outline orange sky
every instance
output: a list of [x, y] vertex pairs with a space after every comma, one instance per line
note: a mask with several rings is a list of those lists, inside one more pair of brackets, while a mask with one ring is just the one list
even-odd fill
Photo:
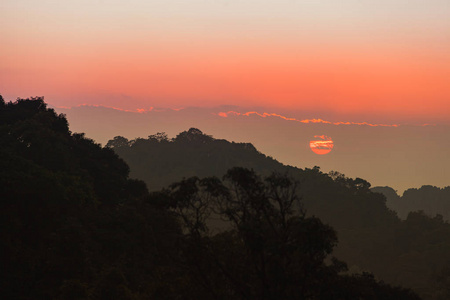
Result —
[[[153, 106], [179, 107], [184, 106], [211, 106], [224, 104], [302, 109], [328, 109], [337, 112], [348, 112], [355, 113], [367, 111], [400, 115], [427, 115], [444, 118], [450, 115], [450, 61], [448, 54], [436, 51], [428, 56], [421, 54], [418, 49], [405, 53], [398, 49], [382, 49], [333, 48], [331, 52], [321, 48], [305, 49], [300, 46], [284, 51], [268, 47], [264, 49], [222, 49], [188, 49], [182, 53], [136, 51], [129, 55], [126, 49], [102, 49], [102, 55], [81, 53], [79, 59], [73, 60], [74, 53], [43, 49], [45, 53], [15, 53], [16, 59], [4, 62], [1, 77], [2, 87], [11, 95], [21, 96], [46, 95], [49, 102], [59, 105], [74, 105], [86, 102], [87, 97], [92, 104], [107, 104], [132, 109]], [[113, 100], [119, 95], [124, 95], [118, 100]]]
[[[446, 186], [450, 177], [450, 9], [450, 0], [319, 0], [311, 1], [289, 0], [63, 0], [1, 0], [0, 36], [2, 44], [0, 52], [0, 94], [8, 101], [19, 97], [44, 96], [47, 103], [67, 115], [72, 132], [85, 132], [87, 136], [104, 144], [116, 135], [123, 135], [130, 139], [164, 131], [173, 136], [191, 127], [196, 127], [218, 138], [253, 143], [258, 150], [286, 164], [302, 167], [320, 166], [326, 171], [337, 170], [351, 177], [365, 178], [375, 185], [390, 185], [400, 190], [425, 184]], [[333, 149], [326, 155], [318, 155], [311, 151], [310, 142], [317, 134], [332, 137]]]
[[6, 0], [4, 7], [5, 18], [0, 21], [0, 33], [3, 38], [0, 56], [0, 92], [10, 101], [18, 97], [46, 96], [46, 100], [55, 106], [73, 106], [85, 103], [118, 107], [125, 109], [147, 109], [151, 107], [173, 107], [233, 105], [265, 108], [270, 113], [289, 110], [320, 112], [332, 112], [339, 121], [357, 121], [343, 118], [339, 115], [388, 115], [393, 120], [425, 120], [430, 123], [450, 122], [450, 6], [447, 1], [431, 0], [426, 6], [418, 2], [390, 1], [380, 0], [378, 4], [347, 0], [337, 5], [324, 0], [311, 4], [283, 1], [277, 3], [265, 0], [257, 4], [251, 1], [193, 1], [190, 5], [134, 0], [126, 6], [119, 1], [112, 1], [106, 6], [101, 2], [69, 1], [63, 5], [47, 0], [37, 3], [27, 0]]

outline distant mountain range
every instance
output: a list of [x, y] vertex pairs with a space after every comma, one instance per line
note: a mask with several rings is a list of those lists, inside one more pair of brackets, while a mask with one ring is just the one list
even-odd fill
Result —
[[[350, 177], [360, 177], [366, 179], [374, 186], [390, 186], [401, 191], [427, 183], [441, 187], [449, 185], [450, 171], [450, 161], [447, 156], [450, 145], [449, 126], [440, 125], [434, 126], [402, 125], [395, 127], [360, 125], [337, 125], [321, 123], [303, 123], [296, 120], [320, 118], [329, 121], [351, 121], [376, 123], [381, 121], [365, 119], [361, 117], [355, 118], [332, 119], [321, 112], [311, 114], [301, 111], [280, 111], [276, 110], [225, 106], [209, 108], [203, 107], [189, 107], [179, 110], [164, 110], [156, 109], [142, 113], [126, 111], [106, 107], [87, 105], [73, 108], [57, 108], [56, 111], [67, 116], [72, 132], [84, 132], [86, 136], [104, 145], [115, 136], [122, 136], [132, 140], [138, 137], [144, 137], [157, 132], [166, 132], [171, 138], [183, 131], [192, 127], [198, 128], [214, 137], [236, 142], [252, 143], [260, 152], [273, 157], [284, 164], [304, 168], [312, 168], [318, 164], [325, 172], [336, 170]], [[324, 134], [331, 137], [334, 143], [334, 149], [327, 155], [316, 155], [309, 147], [311, 139], [315, 136]], [[269, 116], [263, 113], [278, 113], [288, 119], [272, 115]], [[238, 111], [240, 115], [223, 112]], [[394, 119], [386, 124], [397, 124]], [[247, 113], [252, 110], [259, 113]]]
[[[131, 140], [118, 136], [108, 142], [107, 147], [111, 148], [130, 165], [130, 176], [145, 181], [150, 190], [158, 190], [174, 182], [193, 176], [201, 177], [212, 176], [222, 177], [229, 168], [238, 166], [252, 169], [263, 175], [275, 171], [288, 175], [298, 181], [298, 191], [308, 215], [315, 215], [338, 231], [339, 244], [335, 252], [338, 258], [348, 262], [351, 272], [370, 271], [389, 283], [398, 284], [412, 288], [426, 299], [437, 299], [441, 292], [436, 276], [450, 279], [450, 272], [438, 271], [448, 262], [450, 267], [450, 225], [440, 217], [430, 217], [422, 212], [412, 212], [403, 222], [396, 214], [390, 200], [386, 201], [386, 197], [378, 192], [389, 191], [378, 188], [370, 189], [370, 183], [360, 178], [351, 179], [338, 172], [324, 173], [318, 167], [302, 169], [284, 165], [273, 158], [260, 153], [251, 143], [236, 143], [214, 138], [195, 128], [191, 128], [170, 139], [162, 132], [143, 138]], [[413, 194], [409, 192], [404, 195]]]
[[[0, 96], [0, 196], [1, 272], [0, 293], [9, 299], [206, 299], [197, 279], [214, 279], [215, 291], [230, 292], [229, 283], [240, 276], [245, 286], [257, 252], [268, 258], [278, 257], [272, 267], [291, 278], [285, 270], [294, 270], [296, 281], [288, 286], [298, 291], [297, 283], [306, 284], [298, 270], [307, 275], [310, 290], [319, 283], [334, 293], [341, 287], [338, 299], [355, 299], [355, 293], [364, 293], [359, 299], [417, 299], [415, 295], [393, 285], [411, 288], [423, 298], [433, 300], [450, 299], [450, 224], [440, 215], [433, 217], [424, 212], [410, 212], [403, 221], [386, 204], [386, 197], [362, 178], [349, 178], [338, 172], [323, 173], [319, 167], [302, 169], [285, 165], [261, 153], [251, 143], [234, 143], [212, 137], [195, 128], [180, 133], [171, 140], [164, 132], [132, 140], [117, 136], [103, 147], [81, 134], [71, 134], [66, 117], [48, 108], [42, 98], [20, 99], [13, 103], [5, 103]], [[198, 199], [203, 204], [210, 202], [222, 205], [222, 216], [252, 217], [231, 230], [198, 236], [194, 245], [186, 229], [202, 228], [193, 223], [177, 214], [177, 208], [185, 212], [190, 202], [196, 213]], [[422, 198], [413, 203], [427, 203], [423, 199], [434, 198], [443, 202], [448, 190], [425, 186], [418, 190], [407, 191], [400, 199]], [[294, 210], [272, 207], [277, 199], [300, 198], [300, 209]], [[222, 273], [210, 268], [214, 261], [234, 269], [231, 281], [224, 282]], [[287, 252], [298, 266], [280, 270], [278, 265], [290, 266]], [[273, 286], [283, 286], [285, 279], [278, 284], [276, 273], [270, 271]], [[334, 248], [333, 255], [348, 264], [347, 274], [345, 264], [327, 256]], [[202, 263], [200, 277], [195, 277], [197, 263]], [[327, 271], [311, 277], [311, 269]], [[393, 189], [384, 188], [385, 192], [396, 198]], [[191, 266], [184, 263], [198, 255]], [[220, 183], [230, 181], [230, 175], [236, 185]], [[188, 228], [181, 226], [187, 220]], [[332, 299], [324, 296], [316, 299]]]
[[430, 216], [441, 215], [446, 221], [450, 221], [450, 185], [444, 188], [440, 188], [429, 185], [425, 185], [418, 189], [412, 188], [405, 191], [402, 196], [399, 196], [393, 188], [387, 186], [385, 187], [375, 187], [371, 189], [374, 192], [382, 193], [387, 199], [386, 205], [397, 212], [398, 216], [403, 219], [406, 219], [409, 213], [415, 211], [421, 211]]
[[[445, 223], [419, 215], [413, 218], [415, 227], [411, 229], [407, 220], [403, 222], [386, 208], [384, 196], [369, 190], [370, 184], [362, 179], [349, 179], [338, 173], [324, 174], [317, 168], [303, 170], [285, 166], [260, 153], [250, 143], [235, 144], [213, 138], [196, 129], [191, 129], [170, 140], [162, 133], [131, 141], [118, 136], [104, 148], [82, 134], [71, 134], [66, 117], [48, 108], [42, 98], [22, 99], [6, 104], [0, 96], [0, 249], [0, 294], [6, 299], [261, 299], [269, 290], [273, 299], [420, 299], [413, 291], [397, 286], [401, 282], [429, 298], [446, 292], [442, 284], [448, 274], [442, 267], [449, 257], [448, 237], [450, 230]], [[250, 168], [259, 166], [260, 172], [270, 172], [272, 176], [262, 177], [247, 168], [232, 168], [227, 171], [228, 180], [190, 178], [181, 182], [171, 182], [164, 191], [150, 193], [143, 181], [129, 178], [129, 166], [114, 152], [127, 151], [135, 159], [131, 168], [150, 174], [148, 178], [163, 178], [155, 184], [166, 184], [165, 180], [201, 174], [219, 173], [229, 165], [247, 163]], [[198, 219], [199, 215], [205, 216], [202, 203], [212, 208], [213, 202], [223, 218], [230, 217], [235, 226], [217, 233], [209, 233]], [[430, 237], [430, 223], [439, 229], [439, 235], [430, 241], [423, 239], [411, 241], [407, 239], [420, 229], [423, 237]], [[406, 262], [416, 268], [426, 261], [426, 267], [419, 275], [391, 262], [405, 262], [406, 255]], [[350, 257], [351, 274], [345, 273], [347, 264], [330, 256], [340, 237], [340, 242], [336, 255], [340, 258]], [[396, 229], [401, 242], [390, 247], [395, 251], [385, 252], [393, 238], [386, 229]], [[290, 199], [296, 200], [298, 195], [309, 210], [308, 217], [297, 201], [294, 209]], [[430, 281], [432, 268], [438, 269], [443, 280]], [[383, 282], [362, 270], [370, 270], [395, 286]], [[337, 224], [335, 229], [311, 214], [322, 215], [326, 223]], [[292, 178], [298, 181], [296, 191]]]

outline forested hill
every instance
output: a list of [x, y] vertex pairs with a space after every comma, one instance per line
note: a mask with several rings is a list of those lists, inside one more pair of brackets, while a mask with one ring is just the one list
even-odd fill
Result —
[[302, 169], [284, 165], [276, 160], [261, 153], [251, 143], [236, 143], [214, 138], [195, 128], [191, 128], [187, 131], [182, 132], [170, 140], [165, 133], [158, 133], [150, 136], [146, 139], [142, 138], [131, 140], [118, 136], [108, 142], [106, 147], [114, 150], [130, 167], [130, 176], [145, 181], [150, 190], [158, 190], [168, 186], [172, 183], [193, 176], [201, 177], [212, 176], [222, 177], [231, 167], [242, 167], [252, 169], [258, 174], [267, 175], [274, 171], [282, 173], [287, 173], [299, 181], [301, 186], [299, 191], [309, 213], [318, 215], [326, 221], [340, 229], [361, 228], [375, 226], [387, 226], [400, 222], [395, 214], [386, 208], [385, 199], [382, 195], [369, 192], [370, 183], [360, 178], [351, 179], [337, 172], [325, 174], [317, 167], [310, 169]]
[[[222, 180], [215, 177], [201, 179], [191, 178], [173, 184], [163, 191], [149, 194], [144, 182], [128, 178], [128, 166], [110, 148], [103, 148], [83, 135], [70, 133], [66, 118], [47, 107], [42, 98], [22, 99], [6, 104], [0, 96], [0, 292], [2, 299], [112, 300], [170, 299], [293, 299], [331, 300], [352, 299], [420, 300], [412, 291], [381, 282], [368, 273], [345, 274], [346, 264], [330, 256], [337, 242], [336, 231], [316, 217], [305, 215], [295, 191], [297, 184], [288, 176], [276, 173], [263, 177], [248, 169], [236, 168], [228, 170]], [[210, 232], [205, 221], [212, 208], [230, 228], [217, 233]], [[352, 193], [368, 193], [365, 182]]]
[[112, 149], [131, 166], [131, 176], [145, 181], [149, 190], [159, 190], [178, 180], [193, 176], [203, 177], [208, 176], [222, 176], [229, 168], [237, 166], [251, 168], [262, 174], [267, 174], [271, 171], [278, 171], [283, 172], [289, 168], [272, 158], [260, 153], [251, 143], [236, 143], [214, 138], [195, 128], [191, 128], [187, 131], [182, 132], [170, 140], [165, 133], [158, 133], [145, 138], [138, 138], [131, 141], [123, 137], [118, 136], [108, 142], [106, 146]]
[[[155, 287], [163, 280], [170, 284], [174, 277], [162, 275], [164, 269], [170, 268], [166, 257], [171, 254], [174, 242], [173, 238], [180, 231], [174, 218], [164, 210], [158, 209], [149, 203], [150, 196], [144, 182], [128, 178], [129, 167], [111, 149], [103, 148], [82, 134], [71, 134], [65, 117], [48, 108], [42, 98], [22, 99], [7, 103], [0, 97], [0, 299], [144, 299], [148, 299], [155, 289], [168, 290], [162, 286]], [[163, 257], [157, 253], [167, 252]]]
[[273, 171], [287, 173], [299, 182], [298, 193], [309, 216], [315, 215], [336, 229], [340, 241], [335, 255], [349, 263], [351, 271], [367, 271], [372, 272], [385, 281], [414, 288], [426, 299], [439, 299], [443, 293], [449, 296], [449, 291], [445, 292], [446, 280], [450, 279], [450, 225], [439, 218], [429, 217], [419, 212], [410, 214], [406, 221], [400, 221], [395, 212], [386, 207], [386, 199], [381, 193], [372, 193], [370, 183], [360, 178], [351, 179], [337, 172], [325, 174], [317, 167], [310, 169], [302, 169], [286, 166], [261, 153], [250, 144], [229, 142], [206, 135], [198, 129], [192, 128], [170, 140], [163, 132], [130, 141], [123, 137], [116, 137], [108, 142], [107, 147], [111, 148], [129, 164], [132, 177], [144, 180], [151, 189], [158, 189], [166, 186], [172, 182], [193, 176], [201, 177], [208, 176], [222, 177], [228, 169], [237, 166], [251, 168], [260, 174], [269, 174]]
[[372, 191], [381, 193], [387, 197], [387, 206], [397, 212], [400, 218], [405, 219], [411, 211], [422, 211], [429, 216], [442, 215], [445, 221], [450, 221], [450, 185], [444, 188], [440, 188], [429, 185], [425, 185], [418, 189], [414, 188], [408, 189], [404, 192], [402, 196], [399, 196], [395, 190], [389, 187], [376, 187], [372, 188]]

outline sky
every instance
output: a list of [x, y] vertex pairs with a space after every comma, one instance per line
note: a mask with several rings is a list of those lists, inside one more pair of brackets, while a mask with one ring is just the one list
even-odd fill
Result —
[[5, 97], [10, 98], [44, 95], [53, 105], [70, 106], [84, 103], [114, 106], [129, 109], [146, 109], [152, 106], [170, 107], [230, 105], [264, 106], [273, 109], [322, 110], [342, 114], [357, 114], [369, 111], [376, 114], [397, 116], [401, 120], [413, 122], [427, 116], [431, 121], [449, 122], [450, 100], [450, 2], [446, 0], [309, 1], [227, 0], [154, 1], [134, 0], [129, 1], [71, 0], [63, 1], [3, 0], [0, 6], [2, 13], [1, 23], [2, 49], [0, 56], [0, 86]]
[[[355, 124], [399, 125], [403, 128], [416, 128], [418, 143], [427, 144], [428, 138], [420, 133], [424, 124], [434, 125], [433, 134], [442, 141], [441, 149], [448, 150], [450, 118], [450, 0], [341, 0], [300, 1], [296, 0], [192, 0], [188, 1], [100, 0], [55, 1], [45, 0], [1, 0], [0, 36], [2, 43], [0, 54], [0, 92], [7, 101], [19, 97], [44, 96], [47, 102], [60, 110], [71, 111], [69, 121], [104, 142], [115, 135], [112, 131], [99, 135], [95, 125], [88, 128], [80, 123], [83, 116], [75, 113], [76, 108], [102, 106], [124, 111], [144, 112], [153, 110], [198, 108], [203, 112], [208, 111], [218, 119], [225, 119], [218, 114], [233, 111], [242, 115], [231, 114], [225, 123], [243, 124], [245, 118], [271, 124], [275, 117], [245, 116], [247, 112], [274, 114], [300, 120], [319, 119], [334, 123], [354, 123], [347, 126], [318, 123], [310, 124], [319, 131], [311, 135], [330, 135], [330, 128], [345, 128], [346, 133], [360, 127], [368, 130], [365, 134], [374, 135], [389, 154], [390, 133], [399, 132], [397, 127], [385, 127], [387, 137], [369, 130], [372, 126]], [[289, 162], [298, 161], [297, 166], [306, 165], [293, 155], [286, 158], [281, 150], [273, 153]], [[243, 130], [243, 136], [226, 136], [232, 139], [248, 137], [258, 144], [266, 145]], [[289, 125], [289, 130], [297, 133], [305, 127], [285, 120]], [[435, 156], [431, 164], [437, 167], [450, 158]], [[186, 114], [179, 114], [174, 123], [187, 124]], [[341, 163], [335, 158], [336, 167], [357, 166], [351, 162]], [[362, 156], [371, 154], [368, 148], [359, 147]], [[213, 128], [212, 135], [226, 132]], [[153, 124], [148, 131], [161, 127]], [[329, 156], [339, 149], [339, 142]]]

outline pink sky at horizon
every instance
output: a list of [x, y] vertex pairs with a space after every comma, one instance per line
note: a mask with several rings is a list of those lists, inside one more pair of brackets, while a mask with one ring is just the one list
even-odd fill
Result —
[[19, 97], [44, 96], [51, 105], [70, 107], [85, 104], [112, 106], [127, 110], [146, 109], [153, 107], [179, 108], [192, 106], [209, 107], [228, 105], [263, 108], [258, 112], [285, 114], [290, 111], [314, 112], [314, 117], [335, 121], [354, 122], [402, 123], [450, 123], [450, 11], [450, 2], [441, 0], [422, 1], [365, 1], [347, 0], [339, 3], [324, 0], [308, 3], [301, 1], [237, 1], [233, 0], [180, 2], [176, 1], [149, 1], [133, 0], [125, 5], [122, 1], [69, 1], [62, 3], [46, 0], [36, 3], [30, 0], [7, 0], [0, 5], [5, 15], [0, 21], [0, 35], [4, 38], [0, 60], [0, 92], [8, 101]]

